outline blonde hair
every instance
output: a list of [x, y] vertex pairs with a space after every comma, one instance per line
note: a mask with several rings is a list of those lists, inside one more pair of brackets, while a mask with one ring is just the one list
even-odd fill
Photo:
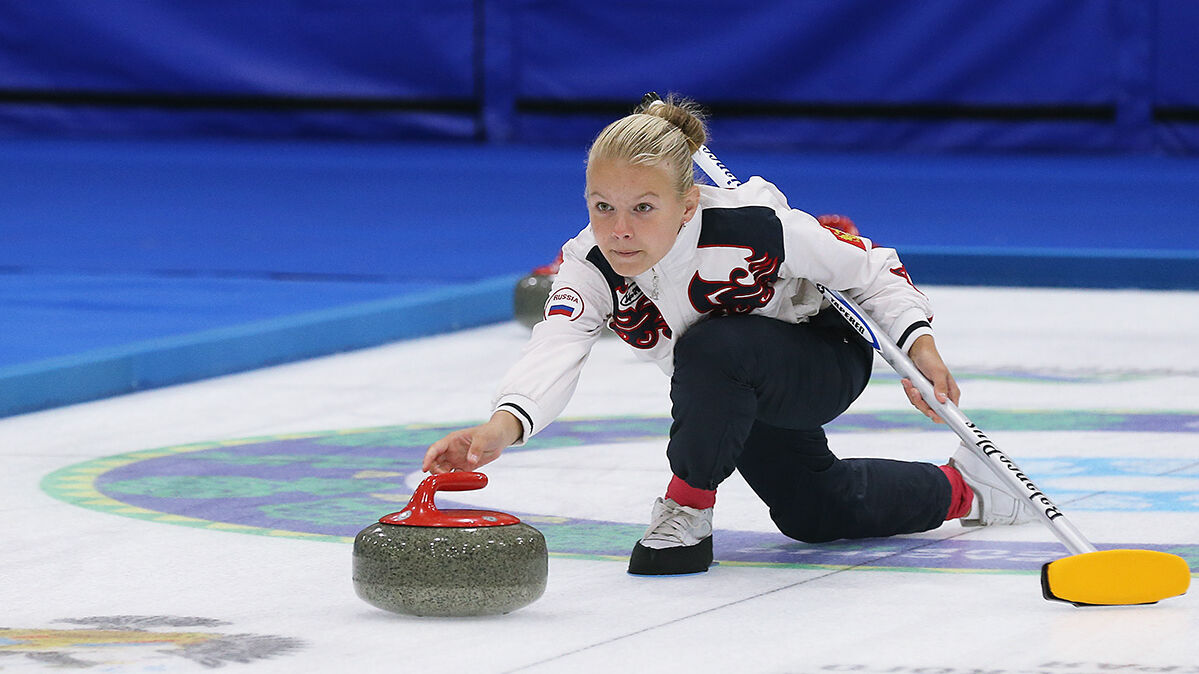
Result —
[[600, 160], [619, 160], [634, 165], [663, 166], [670, 175], [678, 196], [683, 197], [695, 184], [695, 172], [691, 157], [707, 139], [707, 131], [703, 120], [705, 116], [697, 104], [690, 100], [677, 97], [673, 94], [660, 104], [643, 104], [633, 113], [610, 124], [600, 132], [590, 147], [587, 162], [588, 167]]

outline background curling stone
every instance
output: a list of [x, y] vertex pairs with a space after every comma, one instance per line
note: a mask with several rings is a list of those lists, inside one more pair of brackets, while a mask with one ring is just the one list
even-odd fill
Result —
[[525, 326], [531, 328], [544, 318], [545, 306], [563, 258], [560, 250], [557, 258], [549, 264], [535, 268], [529, 275], [518, 281], [514, 289], [514, 312], [516, 320]]
[[474, 472], [454, 472], [426, 477], [404, 510], [385, 516], [356, 535], [353, 552], [353, 583], [358, 596], [375, 607], [398, 613], [425, 616], [476, 616], [506, 613], [530, 604], [544, 593], [549, 568], [545, 539], [539, 531], [507, 513], [481, 510], [437, 510], [433, 499], [436, 492], [480, 489], [488, 483], [485, 474]]
[[531, 328], [543, 319], [546, 304], [556, 275], [547, 275], [534, 273], [522, 278], [517, 284], [514, 290], [514, 315], [516, 320], [526, 327]]

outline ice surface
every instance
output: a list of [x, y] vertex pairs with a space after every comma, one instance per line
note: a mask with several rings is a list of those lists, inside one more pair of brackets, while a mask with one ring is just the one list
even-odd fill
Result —
[[[411, 424], [464, 425], [486, 417], [493, 386], [521, 348], [528, 331], [511, 323], [0, 420], [0, 611], [0, 671], [60, 671], [95, 663], [94, 672], [207, 671], [218, 665], [247, 672], [631, 672], [635, 671], [939, 673], [980, 672], [1197, 672], [1199, 619], [1194, 593], [1147, 607], [1081, 609], [1042, 600], [1036, 574], [969, 567], [937, 572], [914, 551], [901, 571], [883, 561], [854, 567], [863, 551], [832, 546], [844, 563], [792, 566], [725, 563], [690, 578], [628, 577], [622, 561], [553, 554], [545, 596], [508, 616], [468, 619], [423, 619], [387, 614], [357, 599], [351, 585], [349, 543], [176, 525], [55, 499], [41, 485], [46, 475], [93, 459], [191, 443]], [[1098, 544], [1199, 546], [1199, 423], [1198, 293], [925, 287], [935, 303], [938, 345], [962, 385], [964, 411], [1063, 413], [1055, 424], [1089, 413], [1142, 419], [1162, 412], [1182, 421], [1177, 429], [1002, 428], [988, 433], [1055, 496], [1083, 532]], [[667, 478], [663, 437], [510, 453], [486, 469], [492, 485], [460, 498], [489, 507], [641, 525]], [[655, 367], [636, 362], [620, 340], [600, 340], [565, 418], [667, 417], [668, 383]], [[957, 443], [951, 432], [921, 422], [880, 360], [874, 380], [850, 412], [912, 414], [914, 428], [889, 431], [829, 430], [835, 452], [942, 461]], [[958, 545], [967, 559], [980, 560], [1020, 545], [1057, 545], [1041, 525], [966, 531], [952, 523], [915, 539]], [[720, 489], [716, 530], [768, 537], [774, 532], [764, 508], [735, 476]]]

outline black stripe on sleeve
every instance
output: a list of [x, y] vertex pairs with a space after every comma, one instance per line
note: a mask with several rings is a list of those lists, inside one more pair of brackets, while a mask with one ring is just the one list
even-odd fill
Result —
[[504, 403], [499, 406], [500, 409], [505, 408], [510, 408], [515, 411], [526, 420], [529, 426], [530, 430], [535, 427], [534, 423], [530, 415], [523, 409], [514, 403], [508, 402], [509, 403]]
[[905, 343], [912, 333], [921, 328], [931, 328], [931, 324], [927, 321], [922, 320], [914, 323], [909, 326], [902, 335], [897, 342], [897, 345], [902, 349]]

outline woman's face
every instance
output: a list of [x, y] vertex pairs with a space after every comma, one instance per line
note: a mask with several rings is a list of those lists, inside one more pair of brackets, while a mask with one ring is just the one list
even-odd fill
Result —
[[593, 162], [587, 169], [587, 199], [592, 229], [601, 251], [614, 270], [622, 276], [631, 277], [644, 272], [661, 260], [671, 248], [682, 225], [694, 215], [699, 199], [699, 189], [693, 186], [682, 199], [675, 193], [669, 172], [660, 166], [633, 165], [623, 161], [606, 159]]

